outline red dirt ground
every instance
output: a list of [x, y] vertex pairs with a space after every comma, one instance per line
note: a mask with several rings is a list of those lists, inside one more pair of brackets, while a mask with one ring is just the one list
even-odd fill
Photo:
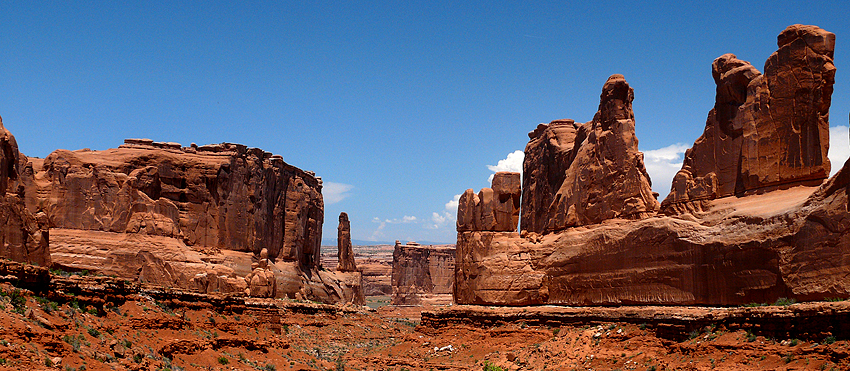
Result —
[[157, 301], [143, 294], [127, 296], [125, 302], [113, 306], [109, 301], [101, 308], [79, 308], [75, 300], [59, 304], [2, 283], [0, 302], [0, 369], [93, 370], [430, 370], [691, 370], [841, 370], [850, 368], [850, 341], [827, 338], [817, 342], [792, 339], [769, 339], [742, 331], [729, 332], [709, 327], [685, 340], [679, 341], [658, 337], [654, 330], [636, 324], [608, 323], [599, 325], [529, 326], [524, 323], [501, 323], [491, 326], [450, 325], [434, 329], [417, 324], [421, 307], [383, 307], [373, 311], [268, 299], [257, 305], [239, 309], [220, 309], [208, 304], [184, 305]]

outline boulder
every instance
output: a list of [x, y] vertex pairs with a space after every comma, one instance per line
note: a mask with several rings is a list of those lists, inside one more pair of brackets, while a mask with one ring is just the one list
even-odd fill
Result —
[[341, 212], [339, 217], [338, 236], [338, 264], [336, 270], [344, 272], [352, 272], [357, 270], [356, 266], [351, 242], [350, 223], [347, 213]]

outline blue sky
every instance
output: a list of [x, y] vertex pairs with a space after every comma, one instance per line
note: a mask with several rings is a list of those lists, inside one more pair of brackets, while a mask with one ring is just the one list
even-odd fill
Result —
[[788, 24], [815, 24], [837, 35], [835, 63], [838, 69], [831, 111], [832, 129], [843, 142], [835, 156], [848, 156], [847, 120], [850, 109], [850, 74], [847, 70], [850, 34], [848, 2], [704, 2], [694, 5], [599, 2], [579, 6], [568, 2], [321, 2], [4, 2], [0, 3], [0, 115], [26, 155], [42, 157], [57, 149], [113, 149], [127, 137], [202, 144], [233, 141], [279, 154], [290, 164], [315, 172], [325, 180], [326, 217], [325, 238], [335, 237], [339, 211], [349, 212], [354, 239], [455, 241], [454, 214], [450, 201], [465, 189], [488, 187], [488, 177], [500, 164], [509, 169], [528, 140], [526, 133], [542, 122], [565, 118], [589, 122], [596, 110], [602, 85], [610, 74], [623, 73], [635, 91], [634, 107], [641, 150], [645, 151], [655, 190], [665, 196], [682, 153], [701, 133], [715, 96], [710, 66], [713, 59], [730, 51], [763, 71], [764, 60], [776, 49], [776, 37]]

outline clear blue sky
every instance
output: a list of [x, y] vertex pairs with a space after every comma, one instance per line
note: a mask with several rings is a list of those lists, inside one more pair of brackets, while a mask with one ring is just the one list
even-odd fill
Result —
[[641, 149], [663, 160], [651, 169], [655, 190], [666, 196], [670, 180], [659, 169], [681, 160], [680, 152], [701, 134], [715, 95], [710, 66], [713, 59], [730, 51], [763, 71], [764, 60], [776, 49], [776, 37], [788, 24], [815, 24], [837, 35], [835, 63], [838, 69], [832, 104], [832, 126], [846, 137], [850, 104], [850, 5], [846, 2], [706, 2], [685, 6], [672, 2], [652, 5], [593, 2], [589, 5], [572, 5], [562, 1], [536, 3], [487, 1], [441, 2], [246, 2], [77, 2], [1, 1], [0, 6], [0, 115], [26, 155], [43, 157], [56, 149], [105, 149], [119, 146], [126, 137], [190, 143], [238, 142], [282, 155], [288, 163], [319, 174], [327, 184], [325, 238], [335, 238], [339, 211], [349, 212], [354, 239], [455, 241], [454, 214], [445, 204], [465, 189], [488, 186], [489, 167], [527, 144], [527, 133], [539, 123], [564, 118], [587, 121], [595, 114], [602, 85], [610, 74], [623, 73], [635, 91], [634, 106]]

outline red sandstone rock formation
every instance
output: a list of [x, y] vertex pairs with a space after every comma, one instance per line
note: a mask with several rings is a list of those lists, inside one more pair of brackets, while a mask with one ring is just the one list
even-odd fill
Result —
[[338, 240], [338, 262], [336, 270], [338, 271], [349, 272], [357, 271], [351, 243], [350, 226], [350, 222], [347, 213], [343, 212], [339, 215]]
[[393, 257], [392, 274], [392, 286], [393, 290], [392, 301], [393, 305], [449, 304], [452, 300], [452, 294], [454, 290], [455, 250], [454, 246], [423, 246], [413, 242], [403, 245], [396, 241]]
[[476, 195], [472, 189], [466, 190], [459, 199], [457, 224], [457, 231], [516, 231], [519, 220], [519, 211], [521, 191], [520, 174], [512, 172], [497, 172], [492, 181], [491, 188], [484, 188]]
[[35, 159], [28, 165], [26, 176], [22, 181], [27, 193], [26, 201], [29, 208], [46, 210], [52, 227], [165, 236], [179, 239], [189, 246], [204, 246], [230, 250], [259, 253], [262, 248], [268, 248], [270, 258], [298, 262], [308, 268], [318, 267], [323, 205], [321, 194], [321, 181], [311, 174], [284, 163], [282, 158], [261, 150], [234, 144], [225, 144], [183, 148], [178, 145], [141, 140], [128, 140], [120, 148], [103, 151], [77, 151], [57, 150], [42, 161]]
[[0, 257], [15, 261], [35, 264], [46, 267], [51, 264], [48, 240], [48, 228], [47, 219], [43, 213], [38, 212], [32, 213], [26, 207], [23, 200], [23, 188], [16, 187], [15, 184], [19, 178], [20, 162], [27, 158], [19, 153], [17, 143], [13, 135], [4, 127], [0, 117], [0, 224]]
[[740, 195], [769, 187], [788, 187], [799, 184], [819, 184], [830, 173], [830, 164], [827, 157], [829, 142], [829, 112], [835, 72], [833, 61], [835, 35], [814, 26], [792, 25], [778, 36], [778, 50], [765, 62], [765, 74], [761, 74], [747, 62], [739, 60], [732, 54], [726, 54], [716, 59], [712, 65], [712, 71], [717, 87], [715, 107], [710, 111], [704, 133], [686, 153], [682, 169], [674, 178], [671, 192], [662, 205], [667, 214], [701, 210], [704, 201], [736, 194]]
[[[285, 163], [280, 156], [234, 144], [182, 147], [178, 144], [131, 139], [117, 149], [102, 151], [55, 151], [45, 159], [28, 159], [16, 187], [25, 191], [26, 209], [46, 211], [44, 219], [54, 229], [50, 256], [56, 267], [69, 270], [86, 270], [164, 286], [193, 289], [205, 292], [247, 292], [253, 296], [297, 297], [329, 303], [342, 302], [363, 303], [360, 273], [330, 272], [320, 270], [320, 245], [323, 208], [320, 178]], [[251, 266], [264, 262], [266, 269]], [[266, 255], [257, 259], [262, 250]]]
[[600, 99], [599, 109], [592, 121], [579, 126], [571, 120], [554, 121], [549, 125], [541, 125], [529, 134], [530, 140], [525, 151], [523, 187], [523, 214], [521, 230], [540, 233], [562, 230], [569, 227], [599, 223], [612, 218], [643, 218], [656, 212], [659, 207], [656, 197], [651, 190], [651, 181], [645, 169], [642, 153], [638, 151], [638, 141], [635, 135], [635, 123], [632, 109], [633, 91], [622, 75], [612, 75], [605, 83]]
[[[579, 228], [561, 229], [551, 227], [574, 225], [570, 220], [599, 220], [566, 217], [570, 215], [604, 215], [596, 205], [602, 198], [641, 188], [608, 181], [601, 184], [613, 187], [603, 193], [592, 179], [601, 179], [588, 171], [569, 177], [577, 162], [580, 170], [593, 165], [584, 159], [584, 144], [592, 134], [588, 124], [579, 126], [569, 121], [558, 121], [534, 130], [525, 154], [522, 232], [555, 232], [546, 234], [458, 230], [455, 301], [459, 304], [521, 305], [542, 304], [591, 305], [646, 304], [671, 304], [736, 305], [754, 302], [772, 302], [782, 297], [809, 300], [850, 296], [850, 200], [850, 160], [835, 176], [818, 187], [806, 186], [812, 180], [819, 184], [830, 168], [826, 155], [828, 109], [834, 68], [831, 63], [833, 35], [815, 27], [791, 26], [779, 36], [780, 50], [768, 60], [765, 76], [730, 53], [715, 60], [713, 70], [717, 86], [717, 101], [708, 119], [705, 133], [688, 153], [665, 205], [671, 215], [632, 220], [616, 219]], [[540, 210], [548, 202], [558, 206], [570, 199], [564, 187], [585, 191], [574, 184], [584, 182], [596, 199]], [[613, 115], [600, 113], [593, 121], [605, 122], [604, 117], [626, 117], [628, 99], [614, 101]], [[572, 161], [564, 171], [559, 159]], [[563, 213], [574, 206], [576, 213]], [[721, 197], [734, 194], [747, 197]]]

